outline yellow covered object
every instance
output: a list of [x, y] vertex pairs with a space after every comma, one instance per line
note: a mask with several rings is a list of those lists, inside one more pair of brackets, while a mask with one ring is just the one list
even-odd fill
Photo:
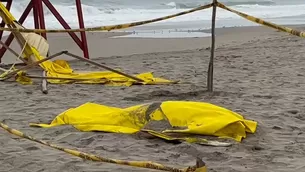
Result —
[[171, 132], [176, 133], [183, 133], [205, 135], [216, 136], [228, 138], [232, 138], [240, 142], [242, 138], [246, 138], [246, 133], [255, 133], [257, 126], [257, 122], [244, 119], [243, 116], [224, 108], [212, 104], [201, 102], [179, 101], [165, 101], [156, 107], [154, 103], [150, 104], [144, 104], [121, 109], [119, 108], [90, 103], [86, 103], [76, 108], [73, 108], [66, 111], [57, 116], [50, 124], [31, 124], [31, 126], [46, 127], [52, 127], [62, 125], [72, 125], [80, 131], [100, 131], [109, 132], [130, 134], [138, 132], [150, 121], [156, 121], [165, 120], [169, 122], [171, 126], [163, 131], [163, 133]]

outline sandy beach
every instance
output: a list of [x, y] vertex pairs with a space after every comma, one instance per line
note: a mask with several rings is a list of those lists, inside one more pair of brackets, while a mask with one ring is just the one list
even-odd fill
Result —
[[[22, 131], [29, 135], [64, 147], [71, 148], [106, 157], [127, 160], [149, 160], [175, 167], [183, 167], [194, 165], [197, 155], [205, 161], [210, 172], [304, 172], [305, 136], [305, 113], [304, 48], [305, 39], [293, 36], [264, 27], [241, 27], [216, 29], [217, 39], [214, 66], [214, 94], [206, 94], [206, 85], [207, 71], [210, 53], [210, 38], [180, 38], [164, 39], [142, 38], [111, 38], [125, 33], [87, 33], [91, 58], [100, 63], [123, 70], [128, 73], [133, 74], [152, 71], [158, 77], [182, 81], [178, 84], [172, 85], [118, 87], [112, 87], [100, 85], [49, 85], [49, 94], [45, 95], [40, 92], [40, 80], [35, 80], [34, 85], [21, 85], [15, 82], [0, 83], [1, 101], [0, 106], [1, 110], [0, 119], [11, 127]], [[177, 144], [166, 143], [158, 139], [144, 139], [132, 135], [92, 132], [80, 132], [70, 126], [50, 128], [35, 128], [29, 127], [29, 123], [49, 123], [55, 116], [69, 108], [76, 107], [86, 102], [90, 102], [119, 107], [126, 107], [147, 102], [166, 100], [185, 100], [209, 102], [237, 112], [246, 118], [258, 121], [258, 130], [241, 142], [227, 148], [211, 147], [185, 143]], [[36, 172], [41, 171], [52, 172], [63, 171], [67, 172], [120, 171], [154, 171], [144, 169], [87, 161], [81, 159], [25, 139], [13, 136], [0, 128], [0, 171], [11, 172]], [[73, 53], [82, 54], [77, 48], [70, 37], [57, 34], [49, 34], [48, 38], [52, 54], [62, 50], [67, 50]], [[79, 61], [71, 61], [71, 66], [76, 69], [83, 70], [102, 70]], [[13, 57], [10, 53], [6, 53], [3, 63], [11, 63]], [[294, 26], [301, 30], [305, 30], [304, 26]], [[16, 45], [11, 46], [17, 50]]]

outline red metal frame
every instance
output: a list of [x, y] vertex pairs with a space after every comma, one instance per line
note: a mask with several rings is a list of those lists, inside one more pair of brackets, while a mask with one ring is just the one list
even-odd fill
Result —
[[[79, 28], [83, 29], [84, 27], [84, 23], [82, 10], [81, 5], [81, 0], [76, 0], [77, 12], [78, 14]], [[79, 33], [81, 34], [82, 44], [83, 49], [87, 49], [88, 50], [86, 35], [86, 33], [84, 32]], [[84, 51], [83, 54], [84, 52], [84, 57], [89, 57], [89, 55], [88, 51]]]
[[[48, 9], [49, 9], [59, 22], [65, 29], [71, 29], [69, 25], [67, 23], [55, 8], [49, 0], [31, 0], [18, 21], [19, 23], [23, 24], [30, 12], [33, 8], [34, 24], [35, 29], [45, 29], [45, 22], [43, 10], [43, 2]], [[89, 54], [86, 36], [86, 32], [81, 32], [81, 39], [73, 32], [68, 32], [68, 33], [83, 52], [84, 57], [89, 59]], [[81, 0], [75, 0], [76, 2], [77, 11], [79, 24], [79, 28], [84, 28], [84, 24], [82, 11], [81, 4]], [[14, 38], [13, 34], [10, 34], [5, 42], [6, 45], [9, 46]], [[9, 11], [10, 10], [12, 3], [13, 0], [2, 0], [2, 2], [6, 2], [7, 3], [6, 7]], [[6, 51], [6, 47], [2, 47], [0, 50], [0, 63], [2, 58]], [[6, 26], [3, 20], [0, 24], [1, 28], [2, 27]], [[46, 33], [41, 33], [42, 36], [47, 39]], [[0, 31], [0, 39], [1, 39], [3, 35], [3, 31]]]
[[[6, 7], [9, 11], [10, 10], [12, 3], [12, 1], [8, 1]], [[5, 25], [5, 21], [4, 23], [3, 19], [0, 25], [2, 27], [6, 26]], [[3, 32], [4, 31], [0, 32], [0, 38], [2, 38]], [[4, 2], [5, 2], [5, 1], [4, 0]]]

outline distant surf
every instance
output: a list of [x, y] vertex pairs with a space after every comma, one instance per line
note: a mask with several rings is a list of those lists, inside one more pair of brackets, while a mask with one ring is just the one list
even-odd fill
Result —
[[[104, 0], [83, 0], [83, 11], [86, 27], [117, 24], [139, 21], [165, 16], [210, 3], [212, 0], [188, 0], [187, 2], [183, 0]], [[260, 18], [273, 20], [283, 18], [283, 20], [288, 18], [287, 22], [303, 24], [305, 12], [305, 1], [295, 0], [286, 1], [282, 0], [223, 0], [221, 2], [235, 9]], [[197, 29], [205, 29], [210, 27], [211, 9], [201, 11], [183, 16], [149, 25], [151, 26], [161, 24], [174, 25], [192, 22], [202, 23], [201, 27]], [[72, 28], [78, 28], [78, 23], [76, 9], [74, 1], [68, 0], [52, 0], [53, 4]], [[238, 26], [249, 25], [249, 22], [240, 22], [240, 17], [232, 13], [219, 9], [217, 15], [217, 20], [221, 23], [230, 23], [230, 26]], [[13, 5], [11, 11], [18, 19], [28, 2], [28, 0], [15, 0]], [[46, 8], [44, 10], [47, 28], [62, 28], [60, 24], [50, 12]], [[33, 16], [31, 15], [24, 24], [25, 27], [33, 28]]]

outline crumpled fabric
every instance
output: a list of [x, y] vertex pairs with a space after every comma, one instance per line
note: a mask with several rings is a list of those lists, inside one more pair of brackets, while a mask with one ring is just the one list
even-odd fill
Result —
[[[15, 78], [16, 82], [17, 82], [24, 85], [29, 85], [33, 84], [33, 82], [31, 78], [27, 77], [25, 72], [23, 71], [19, 71], [15, 76]], [[15, 71], [17, 69], [13, 68], [12, 70], [4, 72], [5, 73], [0, 74], [0, 78], [5, 78], [7, 75], [8, 74], [11, 72]]]
[[27, 74], [21, 71], [19, 72], [18, 72], [15, 78], [17, 82], [18, 82], [24, 85], [29, 85], [33, 84], [33, 80], [32, 82], [31, 78], [30, 78], [25, 75]]
[[247, 133], [255, 133], [257, 126], [257, 121], [247, 120], [239, 114], [224, 108], [208, 103], [202, 102], [180, 101], [165, 101], [156, 107], [154, 103], [148, 104], [142, 104], [125, 108], [114, 107], [88, 102], [78, 107], [69, 109], [60, 114], [49, 124], [37, 124], [31, 123], [30, 126], [43, 127], [45, 128], [63, 125], [71, 125], [81, 131], [100, 131], [107, 132], [131, 134], [139, 132], [143, 128], [151, 121], [166, 121], [171, 125], [160, 132], [163, 133], [183, 133], [221, 137], [222, 138], [230, 138], [240, 142], [247, 136]]
[[[130, 86], [136, 84], [150, 85], [161, 84], [172, 84], [177, 82], [175, 81], [171, 81], [166, 79], [154, 77], [152, 72], [142, 73], [135, 76], [145, 81], [144, 82], [140, 82], [110, 71], [102, 71], [92, 72], [94, 71], [86, 72], [81, 72], [83, 71], [76, 72], [71, 68], [68, 62], [64, 60], [59, 60], [51, 61], [47, 60], [39, 65], [45, 70], [48, 77], [68, 78], [73, 79], [85, 79], [87, 80], [71, 81], [72, 80], [47, 79], [48, 83], [59, 84], [65, 84], [73, 82], [73, 83], [94, 84], [102, 84], [114, 86]], [[42, 59], [45, 57], [40, 56], [38, 51], [32, 46], [32, 50], [37, 61]]]

